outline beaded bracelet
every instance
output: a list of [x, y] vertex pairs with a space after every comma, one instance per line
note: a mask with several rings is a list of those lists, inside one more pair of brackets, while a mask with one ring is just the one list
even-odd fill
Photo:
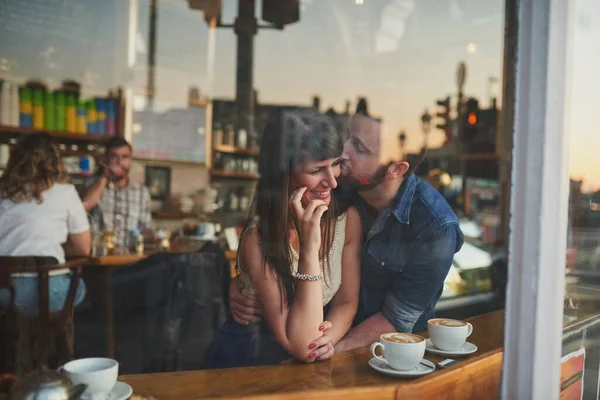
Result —
[[323, 279], [323, 275], [322, 274], [316, 275], [312, 275], [299, 273], [295, 273], [294, 272], [293, 277], [300, 280], [311, 281], [317, 281]]

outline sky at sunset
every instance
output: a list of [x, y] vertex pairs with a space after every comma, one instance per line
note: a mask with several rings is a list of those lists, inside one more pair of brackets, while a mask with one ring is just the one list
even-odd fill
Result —
[[[504, 2], [500, 0], [364, 0], [361, 6], [354, 0], [302, 0], [302, 20], [280, 31], [262, 29], [256, 38], [255, 83], [261, 103], [310, 104], [312, 96], [319, 94], [323, 108], [333, 107], [341, 112], [347, 99], [355, 107], [357, 96], [367, 96], [372, 113], [383, 118], [391, 152], [401, 129], [407, 132], [407, 149], [415, 151], [423, 144], [419, 117], [426, 107], [434, 114], [436, 99], [451, 95], [456, 99], [456, 67], [461, 60], [468, 64], [465, 95], [478, 97], [483, 107], [488, 106], [490, 96], [499, 96], [501, 88]], [[36, 6], [26, 10], [18, 0], [4, 0], [0, 5], [0, 18], [10, 17], [7, 24], [0, 28], [0, 59], [7, 58], [9, 70], [0, 71], [0, 77], [37, 77], [57, 83], [66, 77], [84, 82], [84, 93], [100, 93], [110, 87], [126, 86], [141, 90], [145, 87], [148, 28], [148, 0], [137, 1], [134, 67], [127, 68], [129, 10], [132, 3], [124, 0], [97, 1], [91, 0], [31, 0]], [[177, 104], [185, 104], [189, 86], [198, 86], [204, 94], [231, 99], [234, 95], [236, 37], [231, 29], [219, 29], [216, 34], [212, 81], [208, 30], [200, 12], [190, 12], [184, 0], [159, 0], [156, 85], [158, 98]], [[572, 92], [570, 118], [571, 176], [582, 179], [587, 190], [600, 187], [600, 146], [595, 119], [597, 99], [591, 93], [600, 93], [600, 78], [596, 72], [600, 63], [600, 3], [593, 0], [576, 0], [576, 14], [573, 32]], [[224, 0], [223, 21], [231, 22], [235, 14], [235, 0]], [[431, 133], [430, 146], [441, 145], [443, 138], [441, 131]], [[490, 84], [490, 78], [497, 78], [500, 83]]]

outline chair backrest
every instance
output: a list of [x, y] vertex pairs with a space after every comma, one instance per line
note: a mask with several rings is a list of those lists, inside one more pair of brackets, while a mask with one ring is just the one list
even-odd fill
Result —
[[69, 269], [73, 271], [69, 289], [62, 312], [67, 312], [72, 308], [81, 273], [81, 266], [86, 262], [86, 258], [77, 259], [60, 265], [55, 257], [27, 256], [0, 256], [0, 289], [8, 289], [11, 294], [11, 302], [8, 308], [0, 309], [0, 316], [14, 305], [14, 291], [11, 278], [12, 274], [25, 273], [32, 273], [37, 274], [39, 279], [38, 306], [39, 315], [44, 324], [50, 319], [49, 283], [49, 272], [54, 270]]
[[[72, 339], [72, 326], [73, 304], [81, 273], [81, 267], [88, 259], [84, 258], [61, 264], [54, 257], [15, 257], [1, 256], [0, 261], [0, 289], [9, 289], [11, 294], [9, 306], [0, 309], [0, 333], [3, 339], [0, 345], [0, 371], [9, 371], [21, 373], [45, 366], [57, 367], [61, 361], [67, 361], [73, 358]], [[18, 273], [32, 273], [38, 275], [38, 317], [23, 316], [14, 304], [14, 292], [11, 275]], [[49, 272], [60, 269], [69, 269], [73, 271], [68, 292], [62, 310], [50, 314]], [[50, 353], [54, 347], [53, 360], [50, 360]]]

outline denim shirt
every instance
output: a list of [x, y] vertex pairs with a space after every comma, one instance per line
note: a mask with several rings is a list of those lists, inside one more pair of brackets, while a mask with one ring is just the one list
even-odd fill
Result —
[[434, 317], [434, 308], [442, 293], [443, 284], [453, 260], [454, 254], [460, 250], [464, 240], [457, 217], [445, 199], [430, 185], [413, 174], [406, 178], [398, 192], [393, 205], [379, 213], [370, 231], [367, 222], [367, 217], [364, 199], [357, 198], [355, 204], [361, 217], [365, 240], [362, 254], [360, 303], [355, 322], [359, 323], [376, 313], [381, 311], [398, 332], [418, 332], [426, 329], [428, 320]]

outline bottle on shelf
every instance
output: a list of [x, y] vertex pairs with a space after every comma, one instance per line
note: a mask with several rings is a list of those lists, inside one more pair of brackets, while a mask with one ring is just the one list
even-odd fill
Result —
[[109, 136], [114, 136], [116, 132], [116, 107], [117, 103], [115, 99], [111, 95], [106, 100], [106, 134]]
[[11, 103], [10, 112], [10, 126], [18, 127], [20, 122], [20, 115], [19, 92], [19, 87], [16, 85], [11, 85], [10, 98], [10, 105]]
[[230, 203], [230, 207], [231, 211], [238, 211], [239, 207], [239, 197], [235, 189], [231, 188], [229, 192]]
[[44, 129], [44, 125], [45, 121], [44, 116], [44, 103], [43, 99], [44, 97], [44, 93], [43, 89], [39, 88], [34, 88], [33, 91], [32, 103], [33, 109], [33, 127], [38, 130]]
[[77, 121], [76, 128], [78, 133], [85, 134], [87, 133], [87, 119], [86, 102], [81, 99], [79, 99], [77, 105]]
[[233, 146], [234, 144], [234, 137], [235, 135], [233, 125], [229, 124], [228, 124], [225, 131], [224, 130], [223, 139], [223, 144], [229, 146]]
[[95, 98], [96, 106], [96, 132], [94, 133], [101, 134], [106, 134], [106, 104], [104, 98]]
[[32, 93], [31, 88], [27, 87], [23, 87], [20, 89], [19, 110], [19, 125], [24, 128], [33, 128], [33, 114]]
[[213, 141], [216, 146], [224, 144], [223, 139], [223, 130], [221, 124], [217, 122], [216, 124], [215, 122], [214, 139]]
[[248, 139], [247, 132], [245, 129], [241, 129], [238, 131], [237, 142], [237, 147], [244, 149], [247, 147], [247, 141]]
[[223, 170], [224, 167], [223, 162], [223, 154], [219, 152], [216, 152], [214, 156], [214, 160], [213, 164], [215, 169], [219, 170]]
[[240, 191], [240, 207], [239, 207], [241, 211], [246, 211], [249, 207], [249, 202], [250, 198], [249, 197], [243, 188], [241, 188]]
[[96, 110], [96, 105], [94, 99], [89, 99], [87, 102], [87, 133], [90, 134], [95, 134], [97, 133], [96, 126], [97, 128], [96, 121], [97, 117]]
[[0, 125], [6, 126], [10, 124], [10, 84], [6, 81], [2, 81], [0, 84]]
[[66, 131], [70, 133], [77, 133], [77, 110], [75, 94], [73, 93], [66, 93]]
[[134, 254], [141, 255], [143, 255], [144, 251], [144, 240], [143, 236], [138, 229], [134, 229], [130, 231], [130, 238], [129, 242], [130, 246], [130, 252]]
[[44, 102], [44, 126], [46, 130], [56, 130], [55, 121], [55, 113], [54, 94], [49, 91], [45, 91]]
[[55, 93], [55, 126], [57, 131], [66, 131], [66, 97], [65, 92], [61, 90], [57, 90]]

